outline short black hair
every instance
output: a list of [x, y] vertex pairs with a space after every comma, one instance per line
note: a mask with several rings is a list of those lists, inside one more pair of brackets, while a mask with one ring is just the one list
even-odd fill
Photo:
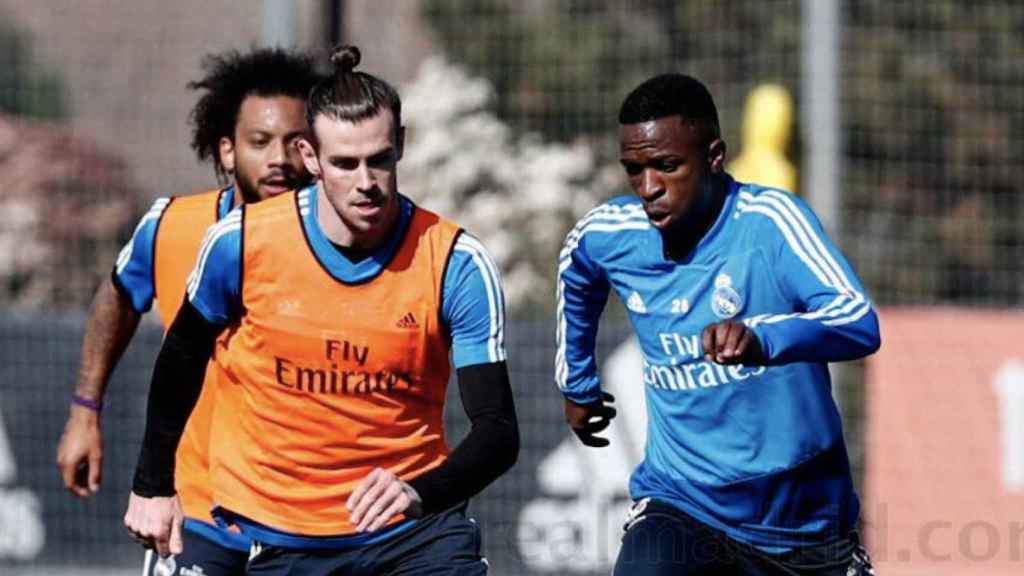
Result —
[[191, 112], [192, 139], [191, 146], [200, 161], [212, 160], [219, 177], [226, 176], [218, 151], [221, 138], [226, 137], [233, 140], [240, 109], [245, 98], [253, 95], [262, 97], [289, 96], [304, 101], [310, 91], [323, 77], [316, 70], [313, 58], [307, 54], [276, 48], [260, 48], [244, 54], [234, 51], [205, 56], [202, 63], [203, 77], [186, 85], [190, 89], [204, 92]]
[[703, 125], [706, 142], [720, 138], [720, 128], [717, 110], [711, 95], [705, 85], [695, 78], [682, 74], [675, 73], [659, 75], [646, 80], [627, 95], [620, 109], [618, 122], [622, 125], [645, 122], [676, 115], [695, 125]]
[[401, 125], [401, 101], [397, 90], [387, 82], [371, 74], [354, 70], [361, 60], [361, 53], [356, 46], [340, 45], [334, 49], [330, 58], [334, 70], [333, 74], [316, 85], [310, 93], [306, 109], [307, 121], [312, 128], [316, 116], [323, 115], [338, 120], [354, 123], [374, 117], [384, 109], [390, 109], [393, 115], [395, 132]]

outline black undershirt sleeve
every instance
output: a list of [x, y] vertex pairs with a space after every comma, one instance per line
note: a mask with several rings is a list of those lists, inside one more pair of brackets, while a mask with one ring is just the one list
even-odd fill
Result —
[[143, 497], [170, 496], [174, 494], [175, 453], [186, 423], [201, 393], [207, 363], [212, 355], [217, 336], [224, 327], [208, 322], [190, 303], [186, 297], [165, 338], [155, 365], [148, 398], [145, 434], [134, 478], [132, 492]]
[[451, 453], [445, 463], [409, 482], [421, 498], [425, 514], [442, 511], [468, 499], [479, 492], [515, 464], [519, 450], [519, 431], [506, 362], [467, 366], [457, 370], [458, 381], [463, 407], [471, 422], [471, 431]]

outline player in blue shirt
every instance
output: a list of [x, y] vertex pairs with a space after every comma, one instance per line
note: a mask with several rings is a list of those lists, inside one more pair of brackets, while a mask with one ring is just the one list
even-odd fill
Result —
[[645, 457], [631, 476], [630, 493], [635, 501], [614, 574], [813, 574], [855, 576], [872, 572], [856, 533], [860, 505], [853, 488], [839, 413], [832, 399], [828, 362], [858, 359], [876, 351], [880, 342], [876, 314], [852, 268], [828, 239], [816, 217], [800, 199], [783, 191], [737, 182], [723, 171], [725, 152], [714, 102], [704, 85], [689, 76], [670, 74], [650, 78], [627, 96], [619, 112], [621, 162], [636, 196], [613, 198], [587, 214], [568, 235], [560, 256], [558, 277], [556, 383], [564, 397], [567, 422], [586, 445], [601, 446], [609, 442], [597, 435], [614, 415], [613, 398], [601, 392], [594, 347], [599, 318], [612, 289], [624, 304], [645, 358], [642, 380], [649, 418]]

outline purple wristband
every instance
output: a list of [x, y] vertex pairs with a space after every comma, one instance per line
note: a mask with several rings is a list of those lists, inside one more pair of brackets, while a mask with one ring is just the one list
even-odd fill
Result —
[[102, 411], [103, 404], [102, 401], [94, 400], [80, 396], [74, 393], [71, 400], [73, 404], [87, 408], [98, 413]]

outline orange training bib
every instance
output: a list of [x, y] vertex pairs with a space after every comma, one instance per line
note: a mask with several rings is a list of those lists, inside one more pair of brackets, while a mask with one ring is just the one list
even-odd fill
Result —
[[[183, 301], [187, 279], [196, 261], [198, 252], [206, 232], [217, 220], [221, 190], [213, 190], [204, 193], [174, 198], [164, 211], [157, 229], [154, 259], [154, 285], [158, 311], [165, 330], [169, 329]], [[210, 513], [213, 500], [208, 471], [208, 442], [215, 395], [214, 371], [208, 367], [202, 394], [188, 421], [176, 455], [175, 485], [186, 516], [210, 523], [214, 522]]]
[[303, 535], [340, 535], [355, 532], [344, 504], [358, 483], [376, 467], [386, 468], [407, 481], [441, 464], [448, 456], [443, 427], [443, 408], [449, 372], [449, 342], [440, 320], [442, 280], [459, 228], [429, 212], [416, 208], [392, 259], [377, 276], [361, 284], [347, 284], [330, 275], [307, 243], [295, 192], [245, 207], [243, 222], [243, 263], [242, 302], [245, 312], [215, 357], [221, 389], [211, 441], [211, 468], [217, 505], [278, 530]]

